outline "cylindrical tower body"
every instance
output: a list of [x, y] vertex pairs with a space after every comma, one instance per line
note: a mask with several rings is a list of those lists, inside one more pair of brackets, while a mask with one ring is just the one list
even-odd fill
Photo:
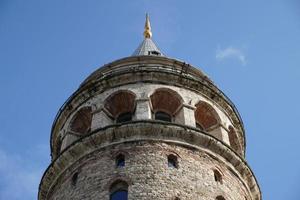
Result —
[[87, 78], [61, 108], [53, 124], [51, 139], [52, 162], [44, 174], [40, 184], [39, 193], [39, 200], [45, 200], [86, 199], [90, 200], [127, 199], [136, 200], [157, 199], [166, 200], [170, 199], [200, 200], [261, 200], [261, 195], [259, 187], [253, 173], [244, 159], [245, 141], [243, 125], [240, 116], [232, 103], [213, 83], [208, 77], [199, 70], [183, 62], [165, 57], [159, 51], [150, 38], [146, 38], [133, 56], [118, 60], [101, 67]]

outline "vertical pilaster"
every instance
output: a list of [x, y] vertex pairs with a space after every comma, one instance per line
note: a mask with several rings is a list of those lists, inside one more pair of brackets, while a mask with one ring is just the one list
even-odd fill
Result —
[[179, 111], [177, 113], [175, 119], [175, 123], [181, 123], [186, 125], [195, 127], [196, 125], [195, 119], [194, 115], [195, 107], [185, 104], [183, 104], [183, 105]]
[[149, 99], [147, 98], [139, 98], [141, 99], [136, 99], [136, 106], [135, 119], [138, 120], [146, 120], [151, 119], [151, 110], [149, 102]]
[[227, 144], [230, 145], [228, 134], [228, 132], [226, 128], [220, 124], [218, 124], [218, 125], [209, 131], [209, 133], [220, 140], [221, 140]]
[[91, 127], [91, 131], [96, 130], [96, 129], [104, 127], [113, 123], [113, 121], [108, 115], [103, 108], [101, 109], [96, 110], [93, 114]]

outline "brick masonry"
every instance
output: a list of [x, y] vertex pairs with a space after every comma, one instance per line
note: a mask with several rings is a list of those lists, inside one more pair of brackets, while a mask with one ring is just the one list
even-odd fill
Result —
[[[91, 200], [95, 199], [108, 200], [110, 187], [115, 181], [122, 180], [128, 184], [129, 200], [157, 199], [166, 200], [184, 199], [189, 200], [214, 200], [220, 195], [227, 200], [261, 200], [261, 193], [254, 175], [244, 158], [245, 148], [245, 140], [242, 120], [233, 104], [213, 83], [205, 74], [191, 66], [180, 61], [163, 57], [151, 56], [140, 56], [121, 59], [104, 66], [91, 74], [61, 108], [54, 122], [51, 133], [51, 151], [52, 161], [43, 176], [39, 188], [38, 200], [86, 199]], [[154, 120], [154, 113], [156, 109], [164, 109], [172, 115], [172, 122], [163, 122]], [[132, 121], [125, 123], [116, 124], [116, 117], [123, 112], [133, 112]], [[178, 168], [170, 168], [167, 164], [167, 157], [170, 153], [178, 157]], [[116, 156], [121, 152], [125, 155], [126, 163], [125, 167], [116, 168], [115, 163]], [[162, 89], [174, 93], [179, 99], [170, 98], [161, 93], [156, 96], [151, 96]], [[129, 96], [124, 94], [115, 99], [112, 95], [119, 91], [129, 91], [130, 101], [123, 100]], [[201, 130], [196, 124], [196, 118], [210, 125]], [[221, 173], [222, 183], [215, 180], [214, 169]], [[195, 115], [199, 102], [203, 102], [204, 108]]]
[[[109, 199], [109, 188], [114, 180], [127, 180], [129, 183], [129, 199], [149, 200], [154, 199], [173, 199], [177, 197], [188, 200], [198, 200], [200, 199], [213, 200], [219, 195], [223, 195], [226, 199], [237, 200], [252, 199], [242, 180], [231, 171], [229, 165], [215, 158], [204, 151], [182, 147], [161, 142], [149, 142], [141, 141], [121, 144], [102, 149], [78, 161], [64, 173], [60, 176], [60, 182], [56, 184], [53, 194], [49, 199], [63, 200], [66, 199], [80, 200], [87, 199], [91, 200], [102, 199]], [[115, 156], [120, 152], [125, 154], [126, 163], [125, 167], [116, 168], [115, 164]], [[167, 157], [170, 153], [178, 156], [178, 168], [170, 168], [167, 164]], [[223, 176], [223, 183], [215, 182], [213, 169], [219, 169]], [[72, 183], [72, 175], [78, 171], [78, 179], [75, 186]]]

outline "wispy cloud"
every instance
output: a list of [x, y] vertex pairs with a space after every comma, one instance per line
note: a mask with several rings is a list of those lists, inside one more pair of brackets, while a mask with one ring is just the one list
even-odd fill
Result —
[[[41, 166], [41, 162], [37, 160], [27, 159], [31, 156], [11, 154], [0, 148], [0, 178], [1, 176], [0, 185], [0, 199], [21, 200], [28, 200], [37, 198], [37, 193], [39, 182], [41, 178], [45, 166]], [[34, 149], [37, 150], [41, 150], [42, 146], [39, 146]], [[38, 159], [36, 156], [34, 159]]]
[[237, 59], [242, 65], [246, 65], [246, 57], [244, 53], [241, 49], [235, 47], [229, 46], [229, 47], [222, 49], [219, 47], [217, 48], [216, 55], [216, 59], [220, 61], [222, 61], [226, 59]]

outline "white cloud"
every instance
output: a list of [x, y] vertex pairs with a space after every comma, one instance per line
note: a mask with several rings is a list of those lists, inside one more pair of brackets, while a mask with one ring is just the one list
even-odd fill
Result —
[[[7, 152], [0, 148], [0, 199], [21, 200], [28, 200], [37, 198], [37, 193], [40, 180], [43, 172], [46, 166], [41, 166], [41, 162], [27, 158], [31, 156], [11, 154]], [[39, 145], [36, 149], [37, 150], [41, 148]], [[43, 155], [47, 157], [47, 154]], [[35, 157], [34, 159], [39, 159]]]
[[242, 65], [246, 65], [246, 57], [241, 49], [236, 48], [231, 46], [228, 47], [224, 49], [222, 49], [219, 47], [217, 48], [216, 55], [216, 59], [220, 61], [230, 58], [237, 59]]

